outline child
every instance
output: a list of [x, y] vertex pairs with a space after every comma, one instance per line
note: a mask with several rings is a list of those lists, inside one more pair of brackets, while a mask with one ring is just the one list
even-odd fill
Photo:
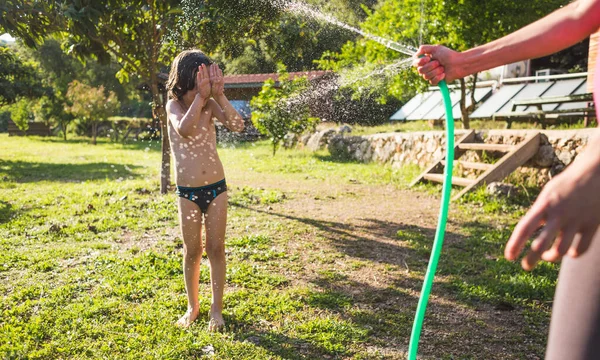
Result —
[[187, 312], [178, 320], [177, 326], [188, 327], [199, 315], [198, 291], [200, 267], [203, 252], [201, 235], [203, 220], [206, 234], [206, 252], [209, 258], [212, 293], [212, 301], [209, 316], [209, 331], [220, 331], [224, 326], [222, 311], [226, 270], [224, 244], [227, 214], [227, 187], [223, 168], [216, 149], [216, 133], [213, 120], [215, 118], [231, 131], [241, 132], [244, 127], [243, 120], [224, 95], [223, 75], [218, 65], [213, 62], [199, 50], [190, 50], [181, 52], [174, 60], [170, 71], [167, 87], [169, 98], [166, 108], [169, 121], [168, 132], [175, 160], [176, 178], [180, 223], [184, 245], [183, 271], [188, 302]]

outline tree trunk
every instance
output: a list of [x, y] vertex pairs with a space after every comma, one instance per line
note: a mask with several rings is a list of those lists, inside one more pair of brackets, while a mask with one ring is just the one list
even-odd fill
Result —
[[468, 111], [466, 107], [466, 86], [465, 79], [461, 77], [460, 81], [461, 87], [461, 92], [460, 105], [462, 117], [463, 124], [463, 128], [465, 129], [469, 129], [470, 127], [469, 115]]
[[64, 124], [61, 124], [63, 135], [64, 141], [67, 141], [67, 128], [66, 123], [62, 123]]
[[97, 123], [94, 121], [92, 124], [92, 144], [95, 145], [97, 144], [96, 140], [97, 132]]
[[476, 100], [475, 93], [477, 82], [478, 73], [475, 73], [473, 78], [471, 90], [471, 105], [467, 108], [467, 112], [472, 113], [475, 108], [476, 104]]
[[168, 136], [168, 126], [165, 105], [158, 86], [158, 79], [155, 73], [152, 71], [150, 75], [151, 79], [151, 88], [153, 100], [153, 117], [158, 120], [160, 124], [161, 142], [161, 151], [162, 155], [161, 159], [160, 182], [160, 190], [161, 194], [167, 194], [170, 181], [170, 144]]

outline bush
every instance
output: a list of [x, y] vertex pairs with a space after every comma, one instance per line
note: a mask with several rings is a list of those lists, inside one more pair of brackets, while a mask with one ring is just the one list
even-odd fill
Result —
[[11, 117], [10, 116], [10, 112], [6, 110], [2, 110], [1, 112], [0, 110], [0, 133], [9, 131], [8, 130], [8, 123]]
[[67, 98], [72, 105], [67, 110], [78, 119], [78, 130], [86, 130], [91, 128], [92, 136], [92, 144], [96, 144], [96, 139], [100, 123], [107, 120], [109, 116], [113, 115], [119, 109], [120, 105], [115, 93], [111, 91], [105, 92], [104, 86], [96, 87], [92, 87], [76, 81], [69, 84], [69, 89], [67, 93]]
[[291, 132], [298, 135], [310, 128], [314, 128], [319, 120], [318, 118], [310, 117], [310, 110], [308, 105], [301, 97], [302, 91], [306, 90], [308, 86], [308, 80], [304, 77], [298, 77], [291, 80], [283, 67], [279, 73], [279, 88], [277, 88], [274, 80], [266, 80], [259, 95], [255, 97], [251, 100], [252, 114], [252, 122], [259, 132], [270, 137], [272, 143], [274, 155], [286, 135]]
[[8, 107], [10, 114], [11, 119], [21, 131], [27, 131], [29, 128], [29, 122], [32, 122], [34, 119], [34, 115], [31, 105], [32, 101], [21, 97], [18, 101]]

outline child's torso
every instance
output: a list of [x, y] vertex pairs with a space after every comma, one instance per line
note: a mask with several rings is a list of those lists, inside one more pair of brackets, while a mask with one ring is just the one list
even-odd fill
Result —
[[176, 181], [177, 185], [189, 187], [199, 187], [215, 183], [225, 178], [224, 170], [216, 149], [216, 131], [213, 121], [210, 119], [195, 125], [192, 135], [188, 138], [181, 137], [175, 130], [169, 120], [168, 130], [171, 147], [175, 160]]

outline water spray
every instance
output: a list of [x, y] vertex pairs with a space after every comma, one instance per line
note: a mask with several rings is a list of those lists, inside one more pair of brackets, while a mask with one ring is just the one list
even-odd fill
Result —
[[[440, 210], [437, 227], [429, 262], [419, 300], [411, 334], [408, 357], [409, 360], [417, 360], [418, 345], [428, 302], [443, 244], [447, 222], [452, 183], [452, 179], [454, 152], [454, 121], [451, 100], [447, 84], [443, 79], [439, 84], [439, 88], [442, 95], [445, 108], [446, 128], [446, 162], [444, 170], [444, 177]], [[331, 16], [318, 11], [303, 3], [290, 0], [282, 0], [285, 9], [294, 13], [322, 20], [354, 32], [398, 52], [413, 57], [418, 49], [367, 33], [342, 22]], [[421, 7], [420, 41], [423, 33], [423, 24], [424, 4], [422, 0]]]
[[[429, 262], [418, 304], [410, 339], [408, 355], [408, 360], [417, 360], [418, 345], [428, 302], [443, 244], [447, 222], [452, 183], [452, 179], [454, 152], [454, 121], [451, 101], [447, 84], [443, 79], [439, 84], [439, 88], [442, 95], [445, 108], [446, 128], [446, 160], [444, 171], [444, 177], [440, 210], [437, 227]], [[279, 7], [291, 12], [328, 22], [332, 24], [361, 35], [399, 53], [412, 57], [418, 52], [416, 48], [398, 43], [394, 41], [370, 34], [342, 22], [332, 16], [318, 11], [303, 3], [292, 0], [275, 0], [274, 3]], [[421, 18], [419, 43], [421, 42], [423, 30], [424, 2], [421, 0]], [[384, 68], [381, 73], [390, 68], [406, 62], [402, 61]], [[326, 91], [330, 91], [339, 86], [334, 86]]]
[[351, 26], [343, 22], [328, 14], [325, 14], [315, 9], [304, 3], [291, 0], [282, 0], [281, 4], [285, 10], [312, 18], [321, 20], [361, 35], [388, 48], [398, 52], [412, 57], [417, 51], [417, 49], [413, 47], [401, 44], [397, 42], [374, 35], [357, 28]]

